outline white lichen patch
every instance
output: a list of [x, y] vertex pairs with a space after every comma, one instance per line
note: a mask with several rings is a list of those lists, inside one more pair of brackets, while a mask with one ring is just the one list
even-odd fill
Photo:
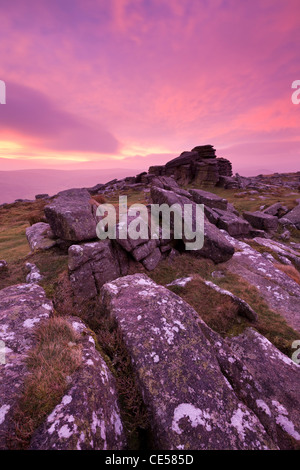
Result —
[[28, 328], [29, 328], [29, 329], [34, 327], [36, 323], [40, 322], [40, 318], [34, 318], [32, 319], [28, 319], [23, 322], [23, 327]]
[[271, 416], [271, 412], [269, 407], [263, 400], [259, 399], [256, 400], [256, 405], [262, 410], [269, 416]]
[[5, 421], [5, 417], [8, 412], [10, 408], [10, 405], [3, 405], [2, 407], [1, 405], [0, 412], [0, 425]]
[[114, 409], [111, 416], [111, 424], [114, 426], [115, 434], [119, 436], [122, 434], [123, 428], [120, 416]]
[[234, 411], [234, 412], [231, 419], [231, 425], [236, 429], [238, 433], [240, 438], [244, 441], [245, 439], [247, 429], [248, 430], [255, 432], [256, 431], [254, 425], [254, 417], [250, 415], [249, 411], [245, 408], [242, 409], [241, 405], [239, 405], [238, 409]]
[[295, 439], [300, 441], [300, 435], [295, 429], [294, 423], [287, 418], [286, 416], [280, 415], [277, 417], [276, 418], [276, 423], [282, 427], [282, 429]]
[[203, 426], [209, 433], [212, 429], [211, 422], [211, 417], [209, 413], [200, 409], [189, 403], [183, 403], [175, 408], [172, 423], [172, 429], [175, 433], [180, 434], [183, 432], [180, 427], [179, 423], [182, 418], [188, 418], [192, 427], [194, 428], [198, 426]]

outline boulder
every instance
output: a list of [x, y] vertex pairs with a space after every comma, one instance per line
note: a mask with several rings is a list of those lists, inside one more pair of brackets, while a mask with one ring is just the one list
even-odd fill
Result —
[[27, 262], [25, 265], [28, 273], [26, 277], [26, 282], [29, 283], [37, 284], [41, 281], [43, 280], [43, 276], [41, 275], [40, 271], [35, 264]]
[[234, 213], [230, 212], [220, 211], [216, 210], [219, 216], [217, 223], [218, 228], [226, 230], [231, 236], [238, 237], [243, 237], [247, 236], [250, 232], [251, 228], [250, 224], [244, 219], [235, 215]]
[[296, 228], [300, 230], [300, 205], [298, 202], [298, 205], [293, 209], [289, 212], [284, 215], [284, 218], [294, 225], [296, 226]]
[[31, 251], [42, 250], [46, 250], [51, 248], [56, 245], [56, 240], [52, 239], [53, 235], [49, 224], [43, 222], [39, 222], [34, 224], [26, 229], [26, 235]]
[[97, 238], [96, 231], [96, 220], [93, 206], [90, 201], [91, 198], [89, 192], [85, 189], [70, 189], [59, 193], [53, 201], [48, 205], [44, 209], [47, 220], [55, 236], [64, 240], [73, 241], [83, 241]]
[[76, 303], [83, 303], [88, 300], [95, 298], [99, 293], [99, 291], [103, 284], [127, 273], [129, 265], [126, 253], [110, 240], [101, 240], [103, 241], [92, 242], [79, 245], [72, 245], [68, 251], [68, 256], [69, 278], [74, 297]]
[[35, 345], [34, 327], [39, 324], [46, 321], [52, 315], [53, 309], [52, 304], [46, 297], [44, 290], [39, 286], [35, 284], [21, 284], [5, 288], [0, 291], [0, 343], [4, 344], [0, 369], [0, 449], [7, 449], [7, 445], [6, 438], [14, 432], [14, 426], [13, 417], [17, 407], [18, 401], [21, 396], [24, 379], [28, 373], [26, 362], [27, 354]]
[[[234, 252], [233, 248], [227, 241], [220, 230], [209, 222], [205, 216], [204, 225], [204, 246], [199, 250], [191, 250], [187, 252], [194, 256], [198, 256], [212, 259], [216, 264], [230, 259]], [[184, 204], [187, 204], [193, 207], [193, 213], [195, 216], [195, 209], [196, 203], [182, 196], [180, 196], [171, 191], [167, 191], [156, 187], [151, 187], [151, 196], [153, 203], [161, 205], [165, 203], [170, 206], [174, 204], [179, 204], [183, 210]], [[193, 230], [195, 227], [195, 221], [193, 218]]]
[[263, 210], [264, 213], [270, 215], [274, 216], [278, 216], [278, 217], [282, 216], [288, 211], [286, 207], [285, 207], [279, 202], [270, 206], [266, 209]]
[[243, 212], [243, 216], [254, 228], [270, 232], [276, 231], [278, 226], [278, 218], [274, 216], [266, 214], [266, 213], [258, 211], [253, 212], [247, 211]]
[[162, 450], [273, 449], [277, 446], [272, 441], [255, 413], [238, 398], [220, 367], [216, 352], [217, 347], [216, 335], [212, 341], [208, 338], [208, 328], [193, 309], [174, 293], [161, 286], [157, 285], [145, 275], [137, 274], [115, 280], [104, 285], [101, 291], [102, 301], [108, 316], [115, 321], [121, 333], [126, 348], [131, 358], [132, 366], [145, 403], [148, 409], [156, 447]]
[[36, 431], [31, 441], [30, 450], [126, 450], [126, 441], [118, 403], [115, 380], [104, 360], [95, 347], [95, 341], [90, 331], [79, 318], [71, 317], [66, 319], [70, 325], [80, 336], [80, 341], [82, 348], [82, 364], [70, 378], [69, 387], [61, 401], [47, 417], [44, 422]]

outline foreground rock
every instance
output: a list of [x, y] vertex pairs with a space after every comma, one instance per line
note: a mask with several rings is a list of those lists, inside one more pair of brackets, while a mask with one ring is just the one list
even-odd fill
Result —
[[276, 448], [276, 444], [270, 438], [256, 414], [237, 397], [219, 365], [215, 349], [217, 347], [215, 339], [211, 342], [207, 337], [209, 328], [202, 322], [195, 311], [180, 298], [163, 287], [157, 285], [146, 276], [139, 274], [125, 277], [106, 284], [102, 289], [102, 299], [108, 315], [116, 321], [131, 359], [133, 368], [145, 402], [149, 410], [157, 448], [162, 449], [257, 449]]
[[59, 193], [51, 203], [44, 208], [47, 220], [55, 236], [64, 240], [73, 241], [80, 241], [89, 240], [97, 238], [96, 231], [96, 221], [94, 207], [90, 201], [91, 198], [89, 192], [85, 189], [70, 189]]
[[31, 251], [40, 250], [46, 250], [51, 248], [57, 243], [51, 236], [53, 237], [53, 234], [50, 228], [49, 224], [43, 222], [39, 222], [34, 224], [26, 229], [26, 235]]
[[36, 432], [31, 442], [30, 448], [34, 450], [122, 450], [126, 448], [126, 440], [120, 415], [114, 378], [100, 354], [95, 348], [95, 342], [90, 332], [79, 318], [69, 318], [68, 322], [80, 335], [82, 347], [82, 365], [71, 377], [70, 387], [60, 402]]
[[279, 351], [264, 337], [250, 327], [241, 335], [227, 341], [233, 355], [227, 358], [225, 348], [218, 348], [218, 359], [236, 394], [254, 411], [273, 440], [282, 449], [299, 449], [300, 439], [300, 415], [299, 398], [300, 376], [300, 366]]
[[25, 378], [28, 373], [26, 362], [27, 353], [35, 345], [34, 330], [34, 326], [46, 321], [52, 313], [53, 308], [51, 302], [46, 298], [44, 290], [35, 284], [22, 284], [17, 286], [8, 287], [0, 291], [0, 341], [4, 341], [4, 357], [0, 364], [0, 449], [6, 449], [7, 445], [6, 438], [13, 433], [14, 428], [13, 417], [19, 399], [21, 395], [22, 387]]

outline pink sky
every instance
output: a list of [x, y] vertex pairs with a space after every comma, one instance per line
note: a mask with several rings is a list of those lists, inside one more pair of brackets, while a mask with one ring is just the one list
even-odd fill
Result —
[[234, 170], [246, 175], [263, 172], [300, 170], [300, 105], [291, 104], [292, 82], [300, 78], [300, 0], [292, 0], [96, 0], [0, 0], [0, 79], [6, 82], [6, 105], [0, 105], [0, 170], [39, 168], [85, 169], [98, 168], [131, 168], [138, 171], [146, 169], [152, 164], [160, 164], [197, 145], [214, 144], [218, 155], [230, 158]]

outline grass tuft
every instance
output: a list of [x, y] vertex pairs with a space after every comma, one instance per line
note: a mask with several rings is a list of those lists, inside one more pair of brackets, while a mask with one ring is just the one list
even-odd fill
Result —
[[35, 332], [36, 345], [29, 354], [27, 360], [27, 365], [29, 372], [25, 379], [23, 393], [16, 410], [14, 417], [15, 430], [14, 435], [7, 437], [9, 449], [26, 449], [34, 432], [47, 416], [60, 401], [68, 386], [68, 377], [81, 365], [81, 346], [79, 343], [79, 336], [63, 318], [58, 317], [54, 317], [37, 328]]

